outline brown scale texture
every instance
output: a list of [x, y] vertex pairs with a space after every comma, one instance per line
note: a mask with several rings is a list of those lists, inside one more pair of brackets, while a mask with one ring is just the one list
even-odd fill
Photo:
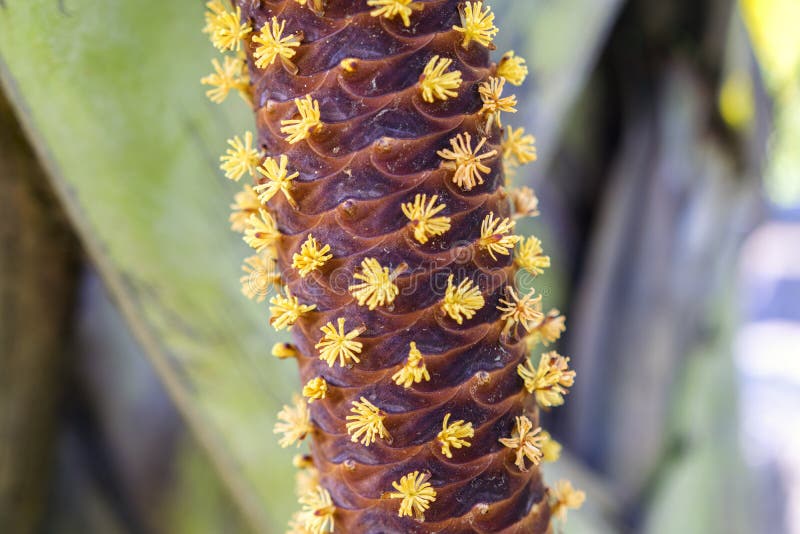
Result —
[[[321, 375], [330, 385], [327, 397], [310, 405], [314, 431], [311, 442], [313, 461], [336, 506], [336, 532], [375, 534], [447, 532], [547, 533], [551, 515], [538, 466], [522, 473], [514, 464], [514, 453], [497, 441], [512, 434], [514, 417], [524, 413], [537, 425], [538, 415], [534, 399], [525, 393], [515, 368], [527, 358], [523, 341], [505, 336], [497, 305], [516, 272], [509, 257], [492, 258], [477, 246], [481, 222], [490, 211], [502, 217], [510, 215], [500, 157], [486, 161], [492, 170], [481, 184], [467, 193], [452, 182], [453, 171], [441, 169], [438, 153], [459, 133], [470, 132], [474, 146], [484, 134], [485, 119], [477, 86], [492, 74], [488, 48], [473, 42], [467, 50], [452, 26], [460, 23], [458, 0], [428, 0], [406, 29], [398, 16], [394, 20], [372, 17], [365, 0], [327, 0], [323, 16], [293, 0], [276, 1], [238, 0], [244, 18], [257, 30], [274, 15], [287, 23], [285, 35], [302, 32], [303, 40], [293, 60], [298, 74], [292, 74], [278, 61], [262, 70], [252, 63], [253, 43], [247, 45], [260, 144], [268, 155], [287, 154], [292, 171], [300, 172], [291, 189], [299, 209], [294, 209], [280, 193], [268, 203], [280, 229], [279, 262], [285, 283], [302, 303], [316, 304], [316, 310], [303, 316], [292, 329], [303, 383]], [[347, 290], [363, 258], [372, 257], [392, 269], [405, 262], [410, 268], [395, 281], [401, 292], [392, 304], [372, 310], [358, 305]], [[452, 219], [452, 229], [423, 245], [417, 242], [400, 204], [412, 201], [416, 193], [437, 194]], [[345, 317], [347, 331], [363, 325], [361, 362], [344, 368], [319, 360], [315, 344], [323, 337], [319, 327]], [[422, 521], [398, 516], [399, 500], [382, 498], [402, 476], [414, 471], [427, 472], [438, 495]], [[422, 101], [417, 80], [429, 59], [436, 54], [453, 59], [464, 80], [457, 98], [430, 104]], [[353, 401], [364, 397], [385, 412], [390, 440], [379, 439], [368, 447], [352, 442], [344, 425]], [[479, 286], [487, 303], [473, 318], [459, 325], [439, 309], [450, 273], [456, 282], [469, 277]], [[320, 103], [322, 127], [307, 139], [291, 146], [280, 131], [280, 120], [298, 118], [293, 99], [309, 94]], [[436, 439], [446, 413], [474, 424], [475, 435], [469, 448], [453, 449], [453, 459], [446, 459]], [[331, 246], [334, 259], [302, 279], [290, 263], [308, 234]], [[404, 390], [390, 378], [404, 364], [413, 340], [424, 356], [431, 378]], [[485, 150], [500, 149], [502, 130], [493, 127]], [[346, 72], [339, 63], [346, 58], [358, 58], [354, 72]]]

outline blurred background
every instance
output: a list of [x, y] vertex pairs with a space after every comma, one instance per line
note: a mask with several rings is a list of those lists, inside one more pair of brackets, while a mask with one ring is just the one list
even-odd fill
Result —
[[[527, 58], [532, 75], [517, 93], [523, 106], [511, 122], [536, 133], [540, 161], [514, 178], [537, 189], [542, 215], [521, 230], [541, 236], [554, 265], [537, 287], [549, 303], [566, 312], [568, 329], [558, 350], [571, 356], [579, 377], [565, 407], [545, 416], [545, 425], [566, 448], [561, 462], [546, 467], [549, 481], [566, 476], [588, 493], [587, 505], [563, 526], [564, 533], [800, 533], [800, 2], [795, 0], [492, 0], [500, 29], [497, 58], [508, 48]], [[236, 188], [221, 177], [216, 164], [229, 136], [252, 128], [253, 119], [243, 103], [209, 104], [199, 83], [215, 54], [201, 33], [204, 7], [200, 0], [0, 0], [0, 533], [280, 533], [294, 508], [292, 452], [279, 449], [272, 432], [276, 412], [298, 386], [295, 368], [268, 355], [274, 341], [264, 306], [245, 300], [237, 282], [246, 247], [228, 228], [227, 207]]]

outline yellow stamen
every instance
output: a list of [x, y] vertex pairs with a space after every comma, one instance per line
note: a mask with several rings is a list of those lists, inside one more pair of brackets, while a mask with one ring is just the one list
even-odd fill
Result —
[[395, 278], [408, 267], [403, 264], [392, 272], [386, 267], [382, 267], [375, 258], [365, 258], [361, 263], [362, 273], [354, 273], [354, 279], [362, 281], [360, 283], [349, 286], [348, 290], [361, 306], [367, 305], [370, 310], [374, 310], [377, 306], [390, 305], [399, 293], [399, 289], [394, 283]]
[[299, 5], [303, 6], [308, 5], [312, 11], [316, 14], [320, 16], [324, 14], [324, 0], [295, 0]]
[[288, 343], [281, 343], [279, 342], [274, 345], [271, 352], [273, 356], [279, 359], [297, 358], [299, 355], [298, 349], [295, 345]]
[[459, 96], [457, 90], [458, 90], [462, 83], [462, 71], [456, 70], [445, 72], [453, 62], [452, 59], [441, 58], [437, 54], [429, 61], [424, 69], [419, 81], [423, 100], [429, 103], [433, 103], [436, 99], [445, 100]]
[[532, 350], [539, 342], [546, 346], [558, 340], [566, 329], [565, 322], [565, 317], [556, 309], [551, 309], [544, 318], [530, 333], [527, 339], [526, 339], [528, 350]]
[[234, 203], [230, 205], [232, 211], [229, 217], [232, 230], [240, 233], [244, 233], [248, 226], [248, 222], [251, 216], [258, 213], [261, 208], [261, 205], [255, 192], [250, 185], [244, 185], [243, 190], [235, 194], [234, 199]]
[[501, 118], [501, 112], [516, 113], [517, 100], [515, 94], [507, 97], [502, 97], [502, 93], [505, 85], [505, 79], [496, 77], [491, 77], [485, 82], [481, 83], [478, 90], [484, 105], [480, 111], [487, 116], [486, 131], [490, 129], [492, 122], [496, 123], [498, 127], [502, 127]]
[[297, 496], [300, 497], [312, 491], [320, 485], [319, 470], [313, 467], [306, 467], [295, 474], [295, 491]]
[[516, 86], [520, 86], [525, 80], [528, 74], [528, 68], [526, 65], [526, 61], [523, 57], [516, 56], [514, 50], [508, 52], [503, 56], [498, 64], [496, 74], [505, 79], [510, 83]]
[[556, 407], [564, 404], [564, 395], [570, 393], [568, 389], [574, 385], [576, 372], [568, 369], [570, 358], [561, 356], [555, 350], [541, 355], [538, 367], [534, 369], [530, 360], [526, 360], [525, 364], [518, 365], [517, 369], [519, 376], [523, 379], [525, 389], [530, 393], [535, 395], [538, 404], [544, 408]]
[[572, 509], [577, 510], [582, 506], [586, 498], [585, 492], [576, 490], [568, 480], [561, 480], [556, 483], [555, 487], [550, 490], [551, 504], [550, 502], [551, 516], [559, 518], [563, 523], [566, 519], [568, 509]]
[[270, 286], [280, 284], [281, 278], [277, 270], [276, 259], [268, 249], [267, 251], [249, 257], [245, 259], [242, 269], [245, 273], [240, 279], [242, 293], [249, 299], [259, 302], [263, 302], [269, 290]]
[[363, 343], [353, 340], [364, 331], [363, 327], [352, 330], [346, 334], [344, 333], [345, 318], [337, 318], [338, 329], [330, 322], [320, 328], [324, 335], [321, 339], [315, 346], [320, 352], [319, 359], [327, 362], [331, 368], [338, 358], [339, 365], [345, 367], [351, 360], [358, 364], [361, 360], [355, 355], [362, 352]]
[[371, 7], [378, 7], [370, 12], [371, 16], [375, 17], [382, 16], [390, 20], [399, 14], [405, 27], [410, 26], [410, 16], [413, 11], [421, 11], [424, 7], [422, 4], [413, 0], [368, 0], [367, 5]]
[[299, 501], [302, 505], [302, 510], [300, 516], [304, 523], [304, 528], [308, 534], [320, 534], [333, 533], [335, 526], [334, 515], [335, 517], [336, 508], [333, 504], [330, 493], [320, 485], [313, 490], [300, 498]]
[[222, 103], [227, 97], [231, 90], [237, 90], [245, 101], [249, 103], [251, 99], [249, 91], [249, 77], [246, 71], [244, 62], [240, 59], [225, 55], [222, 66], [217, 59], [212, 59], [212, 64], [214, 68], [215, 72], [201, 79], [201, 84], [215, 87], [206, 91], [206, 96], [214, 103]]
[[516, 453], [515, 465], [522, 471], [528, 471], [525, 461], [526, 457], [535, 466], [540, 464], [543, 457], [542, 446], [544, 441], [541, 432], [541, 427], [533, 428], [533, 424], [525, 415], [514, 418], [516, 419], [515, 427], [510, 438], [503, 438], [499, 440], [501, 444], [511, 449], [514, 449]]
[[520, 241], [516, 252], [514, 262], [522, 269], [524, 269], [534, 276], [537, 276], [543, 273], [545, 268], [549, 268], [551, 264], [550, 257], [543, 255], [543, 251], [541, 242], [536, 236], [530, 236]]
[[333, 255], [329, 253], [331, 249], [330, 245], [325, 245], [321, 247], [315, 238], [309, 233], [306, 240], [301, 247], [300, 252], [293, 255], [292, 262], [292, 266], [297, 270], [301, 277], [304, 277], [316, 269], [321, 268]]
[[275, 245], [280, 237], [276, 222], [270, 213], [263, 209], [259, 209], [259, 217], [255, 214], [251, 214], [248, 220], [243, 239], [246, 243], [259, 252], [261, 252]]
[[535, 217], [539, 215], [538, 206], [538, 199], [534, 191], [530, 187], [524, 186], [520, 188], [515, 188], [510, 191], [510, 197], [513, 210], [512, 219], [518, 219], [528, 217]]
[[496, 254], [508, 256], [512, 250], [521, 239], [521, 237], [509, 233], [513, 231], [516, 223], [508, 218], [500, 219], [494, 219], [494, 213], [490, 212], [484, 219], [481, 226], [481, 236], [477, 244], [488, 251], [493, 260], [497, 260]]
[[451, 226], [451, 219], [445, 216], [435, 217], [439, 212], [447, 208], [445, 204], [441, 204], [435, 206], [438, 196], [434, 195], [428, 200], [426, 194], [416, 194], [413, 204], [412, 202], [402, 204], [401, 208], [406, 217], [410, 220], [414, 230], [414, 236], [417, 241], [423, 244], [427, 243], [430, 237], [440, 235], [448, 231]]
[[256, 67], [263, 69], [272, 64], [276, 58], [280, 57], [282, 61], [291, 64], [290, 60], [297, 54], [295, 48], [300, 46], [300, 37], [295, 34], [283, 36], [286, 24], [285, 20], [279, 22], [276, 17], [272, 17], [270, 26], [270, 21], [265, 22], [259, 34], [253, 37], [253, 42], [258, 44], [253, 54]]
[[221, 163], [220, 168], [224, 171], [227, 178], [236, 181], [240, 180], [243, 175], [247, 173], [254, 177], [256, 169], [262, 157], [259, 151], [253, 147], [253, 133], [248, 131], [244, 135], [244, 142], [239, 136], [235, 136], [227, 141], [230, 147], [226, 150], [226, 154], [220, 157]]
[[299, 176], [299, 172], [288, 174], [287, 167], [289, 158], [285, 155], [281, 155], [278, 161], [270, 157], [266, 158], [263, 163], [258, 169], [258, 172], [268, 180], [268, 181], [253, 188], [259, 195], [259, 199], [262, 204], [266, 204], [270, 200], [279, 192], [283, 193], [290, 205], [296, 209], [297, 204], [291, 195], [290, 190], [293, 180]]
[[292, 457], [292, 465], [296, 468], [302, 470], [309, 469], [314, 467], [313, 457], [308, 454], [298, 454]]
[[310, 305], [300, 304], [297, 297], [292, 296], [288, 288], [286, 288], [286, 296], [278, 294], [270, 299], [270, 311], [271, 315], [270, 322], [276, 331], [291, 328], [302, 315], [316, 309], [316, 305]]
[[375, 442], [378, 438], [385, 439], [389, 437], [389, 433], [385, 427], [383, 422], [386, 416], [385, 413], [371, 403], [366, 398], [361, 397], [360, 401], [353, 401], [353, 406], [350, 411], [355, 415], [348, 415], [345, 420], [350, 421], [346, 425], [347, 432], [351, 435], [351, 441], [356, 442], [360, 441], [362, 445], [368, 446]]
[[461, 281], [458, 286], [453, 286], [453, 274], [448, 277], [448, 285], [445, 296], [442, 302], [442, 309], [454, 320], [461, 326], [465, 317], [468, 320], [474, 316], [477, 310], [481, 309], [485, 303], [484, 298], [479, 288], [475, 286], [471, 280], [467, 278]]
[[529, 293], [520, 299], [512, 286], [506, 286], [506, 292], [510, 297], [510, 299], [499, 299], [500, 305], [496, 308], [502, 312], [501, 319], [507, 321], [503, 332], [507, 334], [513, 330], [513, 335], [518, 336], [518, 328], [521, 324], [528, 333], [529, 331], [544, 318], [543, 313], [541, 311], [541, 304], [542, 296], [534, 297], [535, 290], [531, 289]]
[[415, 342], [411, 342], [408, 358], [404, 366], [391, 377], [397, 385], [401, 385], [406, 389], [410, 388], [412, 384], [421, 382], [423, 380], [430, 381], [430, 375], [427, 369], [420, 351], [418, 350]]
[[474, 437], [474, 430], [471, 422], [466, 423], [462, 419], [449, 424], [448, 423], [451, 414], [447, 413], [443, 421], [443, 430], [436, 436], [442, 447], [441, 452], [448, 458], [452, 458], [451, 447], [458, 449], [465, 447], [470, 447], [470, 443], [464, 438], [470, 438]]
[[293, 399], [294, 406], [284, 405], [283, 409], [278, 413], [279, 422], [274, 425], [274, 434], [283, 434], [282, 438], [278, 441], [281, 447], [286, 448], [294, 444], [300, 445], [300, 442], [305, 439], [307, 435], [313, 431], [313, 427], [310, 421], [310, 415], [306, 401], [298, 395], [295, 395]]
[[309, 137], [312, 130], [318, 131], [321, 127], [319, 103], [308, 94], [304, 99], [297, 98], [294, 101], [301, 119], [281, 120], [281, 132], [287, 134], [286, 141], [292, 145]]
[[506, 135], [503, 140], [501, 145], [504, 161], [516, 166], [530, 163], [537, 160], [537, 155], [534, 135], [526, 134], [524, 128], [519, 128], [515, 130], [513, 127], [509, 127]]
[[388, 498], [395, 499], [402, 499], [399, 509], [398, 517], [413, 516], [419, 521], [424, 521], [424, 512], [429, 509], [431, 504], [435, 502], [437, 493], [431, 484], [426, 481], [430, 478], [430, 474], [421, 474], [418, 470], [402, 477], [399, 482], [393, 482], [392, 485], [396, 492], [392, 492], [388, 494]]
[[327, 393], [328, 387], [327, 383], [323, 377], [317, 377], [308, 381], [304, 386], [302, 392], [303, 396], [309, 399], [308, 402], [311, 403], [315, 400], [325, 399]]
[[241, 22], [241, 9], [237, 6], [233, 12], [226, 10], [220, 2], [213, 1], [206, 4], [209, 11], [206, 14], [206, 26], [203, 31], [208, 34], [213, 45], [222, 52], [233, 50], [240, 50], [242, 39], [252, 32], [252, 28], [249, 22]]
[[460, 10], [461, 20], [462, 26], [453, 26], [454, 30], [464, 34], [462, 45], [465, 50], [473, 40], [478, 43], [486, 47], [493, 48], [492, 44], [492, 40], [499, 30], [494, 24], [494, 15], [488, 5], [485, 9], [482, 1], [471, 2], [467, 1], [466, 6]]
[[551, 463], [558, 461], [561, 455], [562, 449], [562, 445], [554, 439], [552, 437], [548, 432], [542, 430], [541, 435], [543, 438], [542, 450], [544, 462]]
[[484, 183], [481, 173], [487, 174], [492, 170], [481, 162], [498, 154], [495, 149], [480, 155], [478, 153], [486, 142], [487, 138], [482, 138], [473, 151], [470, 133], [458, 134], [458, 135], [450, 141], [452, 149], [443, 149], [436, 153], [445, 160], [441, 167], [454, 171], [453, 182], [467, 191], [469, 191], [478, 184]]

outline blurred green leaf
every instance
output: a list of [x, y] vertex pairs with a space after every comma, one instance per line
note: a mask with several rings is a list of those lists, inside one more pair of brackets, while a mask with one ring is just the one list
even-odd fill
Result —
[[[279, 450], [271, 432], [276, 410], [297, 383], [292, 365], [272, 363], [269, 351], [273, 339], [267, 328], [264, 308], [248, 303], [238, 292], [239, 261], [247, 249], [227, 228], [227, 205], [235, 189], [218, 175], [217, 159], [227, 137], [251, 127], [252, 116], [239, 101], [219, 107], [207, 102], [198, 79], [208, 71], [214, 53], [199, 30], [203, 24], [202, 1], [191, 0], [46, 1], [6, 0], [0, 3], [0, 68], [2, 80], [85, 245], [170, 392], [256, 531], [275, 531], [294, 508], [291, 481], [290, 451]], [[562, 2], [513, 2], [497, 1], [505, 34], [526, 39], [519, 52], [531, 52], [529, 60], [537, 82], [530, 85], [537, 134], [543, 147], [552, 145], [562, 118], [581, 86], [619, 0], [566, 0]], [[575, 12], [588, 23], [576, 23]]]

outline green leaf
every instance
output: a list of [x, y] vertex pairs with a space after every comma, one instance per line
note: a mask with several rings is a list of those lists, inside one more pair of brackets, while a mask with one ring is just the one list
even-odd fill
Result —
[[[236, 187], [222, 178], [216, 167], [227, 137], [253, 127], [251, 111], [233, 98], [221, 107], [208, 102], [198, 80], [210, 70], [210, 59], [216, 55], [199, 30], [203, 26], [202, 2], [195, 0], [42, 1], [0, 0], [0, 70], [2, 80], [88, 251], [159, 374], [253, 526], [259, 532], [277, 531], [294, 508], [290, 451], [279, 450], [271, 430], [277, 410], [299, 384], [293, 364], [274, 362], [268, 352], [275, 339], [267, 325], [265, 307], [249, 303], [239, 294], [239, 262], [248, 251], [237, 235], [228, 232], [227, 207]], [[578, 92], [617, 0], [566, 0], [562, 2], [509, 2], [496, 2], [506, 21], [506, 34], [526, 36], [532, 69], [538, 76], [531, 106], [542, 111], [544, 128], [537, 132], [543, 147], [553, 144], [561, 118]], [[577, 23], [574, 12], [590, 23]]]

